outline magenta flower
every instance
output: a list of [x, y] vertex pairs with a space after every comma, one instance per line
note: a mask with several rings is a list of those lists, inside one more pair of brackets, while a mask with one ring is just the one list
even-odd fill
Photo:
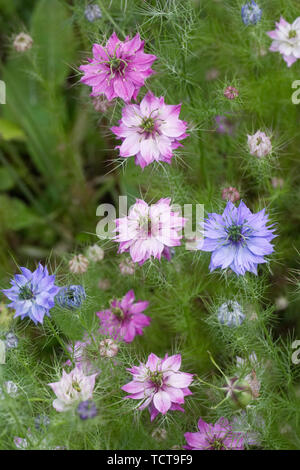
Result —
[[224, 94], [224, 96], [229, 99], [232, 100], [238, 97], [239, 96], [239, 92], [238, 91], [235, 87], [231, 86], [229, 86], [225, 89]]
[[187, 123], [179, 119], [181, 105], [167, 105], [164, 101], [164, 97], [157, 98], [150, 90], [145, 96], [139, 105], [135, 104], [129, 104], [124, 107], [122, 111], [122, 118], [119, 122], [119, 127], [115, 126], [111, 128], [112, 132], [119, 138], [123, 140], [122, 144], [115, 148], [119, 148], [120, 156], [126, 158], [134, 155], [136, 165], [140, 165], [142, 169], [146, 166], [155, 161], [163, 161], [170, 164], [173, 154], [173, 150], [182, 145], [178, 142], [188, 136], [186, 135]]
[[190, 450], [244, 450], [244, 438], [242, 433], [237, 432], [233, 432], [233, 430], [227, 419], [221, 418], [214, 424], [207, 423], [200, 418], [198, 422], [198, 427], [199, 431], [194, 433], [185, 433], [187, 444], [184, 448]]
[[122, 340], [128, 343], [132, 342], [136, 335], [142, 335], [144, 327], [149, 326], [152, 319], [141, 312], [148, 308], [149, 302], [147, 301], [139, 301], [134, 303], [135, 297], [134, 291], [130, 290], [123, 298], [122, 300], [112, 300], [110, 308], [96, 313], [101, 322], [99, 333], [110, 336], [116, 340]]
[[115, 241], [120, 243], [118, 253], [129, 252], [133, 261], [137, 262], [141, 265], [152, 256], [160, 260], [162, 255], [166, 257], [170, 257], [168, 247], [179, 246], [182, 235], [181, 231], [185, 224], [186, 220], [180, 216], [178, 212], [172, 212], [170, 205], [170, 198], [160, 199], [157, 203], [150, 206], [143, 200], [137, 199], [135, 204], [129, 209], [129, 215], [116, 220], [116, 231], [120, 233], [115, 237]]
[[184, 403], [184, 397], [193, 393], [187, 388], [192, 382], [193, 378], [193, 374], [181, 372], [179, 371], [181, 364], [181, 355], [179, 354], [168, 357], [167, 353], [163, 360], [151, 353], [146, 364], [140, 363], [140, 366], [134, 366], [130, 369], [126, 369], [133, 375], [133, 380], [121, 388], [130, 394], [124, 398], [130, 398], [141, 401], [139, 409], [143, 410], [148, 406], [152, 422], [159, 413], [165, 414], [170, 410], [178, 410], [184, 412], [184, 410], [180, 405]]
[[109, 101], [117, 97], [119, 97], [126, 102], [137, 98], [140, 88], [144, 85], [145, 79], [155, 72], [150, 68], [152, 64], [156, 59], [156, 55], [144, 54], [144, 40], [142, 42], [138, 33], [132, 40], [127, 36], [124, 41], [120, 41], [114, 32], [109, 39], [105, 47], [98, 44], [93, 44], [93, 59], [89, 59], [89, 64], [80, 66], [80, 70], [84, 72], [84, 76], [81, 79], [82, 82], [92, 87], [92, 91], [91, 96], [95, 97], [104, 94]]

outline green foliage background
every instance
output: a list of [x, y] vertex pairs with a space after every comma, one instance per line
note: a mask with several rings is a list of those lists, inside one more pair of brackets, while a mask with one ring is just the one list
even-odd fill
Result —
[[[133, 404], [122, 400], [124, 394], [119, 388], [130, 379], [124, 367], [144, 359], [151, 352], [161, 355], [179, 352], [184, 356], [182, 370], [192, 372], [214, 384], [222, 384], [222, 377], [209, 360], [208, 349], [226, 374], [236, 375], [236, 356], [246, 357], [255, 350], [261, 365], [258, 373], [262, 384], [260, 397], [246, 411], [249, 426], [260, 433], [261, 447], [267, 449], [299, 448], [300, 366], [291, 364], [292, 340], [300, 338], [299, 303], [299, 268], [300, 188], [299, 184], [300, 106], [292, 103], [292, 83], [300, 77], [299, 62], [288, 69], [280, 55], [268, 52], [270, 40], [266, 34], [282, 16], [291, 23], [300, 13], [298, 0], [259, 0], [263, 13], [262, 21], [254, 27], [243, 26], [240, 13], [244, 0], [126, 0], [96, 1], [102, 10], [102, 18], [91, 24], [85, 19], [84, 10], [88, 2], [81, 0], [0, 1], [1, 61], [0, 78], [6, 82], [8, 103], [0, 108], [0, 266], [1, 286], [5, 287], [17, 265], [33, 267], [39, 259], [57, 273], [59, 284], [73, 283], [85, 285], [88, 298], [77, 315], [55, 308], [43, 326], [35, 327], [27, 321], [15, 321], [9, 325], [20, 337], [19, 349], [9, 352], [6, 364], [0, 369], [2, 380], [14, 380], [22, 390], [17, 399], [5, 398], [0, 404], [0, 448], [14, 448], [13, 436], [26, 437], [28, 427], [33, 431], [31, 448], [64, 446], [70, 449], [162, 449], [184, 444], [183, 432], [193, 431], [200, 416], [210, 423], [222, 415], [231, 419], [237, 414], [227, 401], [216, 410], [211, 408], [223, 398], [195, 380], [194, 395], [186, 399], [185, 414], [174, 412], [150, 424], [148, 412], [133, 412]], [[172, 262], [153, 262], [137, 269], [134, 276], [121, 276], [115, 244], [99, 241], [95, 235], [97, 206], [102, 202], [118, 204], [118, 195], [128, 195], [130, 203], [140, 196], [149, 202], [168, 196], [177, 204], [196, 203], [205, 204], [205, 211], [221, 212], [226, 203], [221, 199], [221, 189], [229, 185], [237, 187], [250, 210], [257, 211], [266, 207], [277, 227], [276, 249], [268, 265], [259, 269], [259, 276], [247, 275], [242, 278], [208, 271], [209, 255], [178, 248]], [[89, 96], [89, 88], [79, 83], [78, 66], [90, 57], [93, 42], [104, 43], [115, 30], [121, 39], [138, 31], [146, 42], [145, 51], [156, 55], [155, 74], [148, 80], [139, 97], [149, 88], [158, 96], [164, 95], [169, 104], [183, 103], [181, 117], [189, 123], [189, 135], [171, 165], [151, 165], [142, 172], [132, 159], [121, 161], [117, 158], [116, 142], [109, 129], [120, 118], [122, 103], [118, 101], [104, 113], [96, 112]], [[137, 298], [150, 301], [148, 313], [153, 320], [143, 336], [130, 345], [122, 346], [115, 363], [98, 357], [95, 361], [101, 370], [95, 394], [99, 417], [82, 423], [74, 413], [57, 413], [52, 407], [53, 393], [46, 384], [59, 378], [66, 355], [65, 344], [97, 329], [95, 311], [107, 306], [111, 297], [121, 297], [133, 287]], [[86, 274], [69, 277], [67, 264], [70, 254], [98, 241], [105, 250], [105, 260], [99, 264], [90, 266]], [[232, 331], [220, 326], [216, 320], [217, 307], [228, 298], [237, 298], [247, 313], [247, 319], [241, 327]], [[273, 156], [262, 160], [250, 156], [247, 150], [247, 136], [259, 128], [272, 134]], [[215, 117], [229, 112], [236, 127], [234, 136], [220, 135], [214, 131]], [[32, 49], [23, 54], [17, 53], [11, 45], [19, 31], [28, 31], [34, 40]], [[34, 417], [40, 413], [50, 415], [50, 427], [42, 433], [34, 431]], [[231, 103], [222, 95], [227, 84], [239, 89], [239, 98]], [[150, 434], [158, 426], [167, 429], [167, 440], [158, 443]], [[288, 299], [288, 308], [278, 311], [275, 300], [282, 296]], [[99, 278], [110, 280], [111, 287], [105, 292], [98, 288]], [[284, 178], [283, 188], [273, 188], [271, 177]], [[217, 79], [207, 81], [207, 74], [212, 68], [220, 71]], [[251, 319], [255, 311], [258, 320]]]

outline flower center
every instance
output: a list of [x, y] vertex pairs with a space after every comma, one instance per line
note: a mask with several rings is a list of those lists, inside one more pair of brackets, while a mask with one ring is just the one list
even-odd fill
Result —
[[119, 307], [111, 307], [111, 310], [113, 314], [114, 315], [118, 318], [122, 320], [124, 319], [124, 314], [123, 310]]
[[143, 216], [145, 217], [141, 217], [139, 221], [140, 228], [149, 236], [151, 236], [152, 232], [152, 223], [151, 219], [147, 216]]
[[73, 381], [72, 384], [73, 389], [78, 392], [81, 392], [81, 388], [78, 383], [77, 381]]
[[120, 68], [121, 62], [118, 58], [114, 57], [112, 59], [111, 57], [110, 63], [109, 61], [110, 67], [111, 69], [115, 71], [116, 71]]
[[163, 383], [163, 373], [161, 372], [155, 371], [150, 373], [150, 379], [153, 384], [158, 387], [161, 387]]
[[257, 139], [257, 145], [260, 145], [262, 142], [262, 138], [260, 137], [258, 138]]
[[152, 133], [154, 130], [155, 126], [155, 122], [153, 118], [149, 117], [147, 118], [145, 118], [142, 120], [141, 127], [144, 132]]
[[212, 446], [214, 450], [222, 450], [224, 448], [223, 443], [224, 442], [220, 439], [214, 438], [213, 439], [211, 442], [211, 446]]
[[240, 241], [241, 237], [242, 239], [242, 235], [241, 231], [243, 226], [234, 224], [235, 225], [233, 225], [227, 229], [228, 236], [230, 241], [236, 242]]
[[30, 300], [34, 298], [34, 293], [33, 293], [31, 285], [26, 284], [20, 288], [19, 297], [20, 300]]
[[291, 39], [296, 38], [297, 36], [297, 31], [295, 30], [290, 30], [288, 38]]

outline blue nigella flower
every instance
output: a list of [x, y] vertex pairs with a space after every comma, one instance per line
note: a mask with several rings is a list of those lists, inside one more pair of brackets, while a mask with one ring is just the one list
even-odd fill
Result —
[[13, 349], [18, 347], [18, 345], [19, 341], [17, 337], [13, 332], [9, 332], [8, 334], [7, 332], [5, 343], [7, 349]]
[[70, 286], [66, 286], [60, 289], [59, 293], [56, 297], [57, 304], [64, 308], [68, 308], [72, 309], [79, 308], [86, 297], [86, 293], [82, 285], [71, 285]]
[[89, 419], [95, 417], [97, 414], [97, 409], [95, 403], [91, 400], [87, 400], [80, 403], [79, 404], [77, 408], [77, 412], [80, 418], [83, 420]]
[[258, 6], [254, 0], [250, 1], [252, 3], [248, 2], [243, 6], [242, 7], [241, 11], [242, 21], [243, 21], [245, 25], [253, 24], [253, 25], [258, 23], [261, 19], [262, 13], [262, 9]]
[[85, 15], [86, 19], [90, 22], [94, 22], [95, 20], [100, 18], [102, 17], [102, 13], [98, 5], [96, 4], [91, 4], [87, 6], [85, 10]]
[[219, 309], [218, 312], [218, 319], [220, 323], [230, 327], [237, 326], [241, 325], [245, 319], [245, 316], [240, 305], [237, 301], [229, 301], [227, 302], [222, 304]]
[[273, 234], [274, 229], [270, 228], [274, 225], [267, 226], [268, 218], [264, 209], [254, 215], [242, 201], [237, 209], [233, 203], [229, 201], [222, 215], [214, 213], [208, 214], [208, 218], [204, 221], [204, 237], [203, 245], [199, 244], [199, 249], [205, 251], [212, 252], [210, 267], [210, 271], [220, 268], [225, 269], [229, 267], [238, 275], [243, 275], [248, 271], [257, 274], [257, 265], [261, 263], [267, 263], [263, 256], [271, 254], [274, 251], [273, 246], [270, 242], [276, 235]]
[[7, 306], [13, 308], [16, 312], [13, 318], [20, 317], [23, 319], [28, 316], [35, 324], [43, 322], [45, 315], [50, 316], [49, 311], [54, 305], [54, 296], [59, 292], [59, 287], [55, 286], [55, 275], [49, 275], [47, 268], [39, 264], [38, 268], [33, 272], [24, 267], [20, 268], [22, 274], [16, 274], [10, 282], [12, 286], [10, 289], [5, 289], [2, 291], [12, 302]]

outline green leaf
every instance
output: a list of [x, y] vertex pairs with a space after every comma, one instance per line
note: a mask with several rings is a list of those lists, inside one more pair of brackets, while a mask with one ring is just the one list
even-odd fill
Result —
[[69, 65], [73, 62], [76, 48], [76, 44], [73, 32], [71, 20], [66, 7], [59, 0], [40, 0], [37, 4], [32, 17], [32, 26], [31, 33], [35, 44], [37, 48], [38, 58], [38, 67], [42, 77], [46, 80], [49, 87], [54, 87], [62, 85], [70, 69]]
[[22, 129], [16, 124], [15, 123], [5, 119], [1, 118], [0, 119], [0, 139], [3, 139], [8, 141], [11, 140], [25, 140], [25, 135]]
[[4, 228], [5, 229], [14, 230], [16, 231], [25, 228], [29, 227], [39, 222], [39, 218], [24, 202], [19, 199], [15, 198], [11, 198], [5, 195], [0, 195], [0, 219]]
[[12, 176], [10, 171], [6, 168], [4, 167], [0, 167], [0, 191], [6, 191], [10, 189], [14, 186], [14, 180]]

